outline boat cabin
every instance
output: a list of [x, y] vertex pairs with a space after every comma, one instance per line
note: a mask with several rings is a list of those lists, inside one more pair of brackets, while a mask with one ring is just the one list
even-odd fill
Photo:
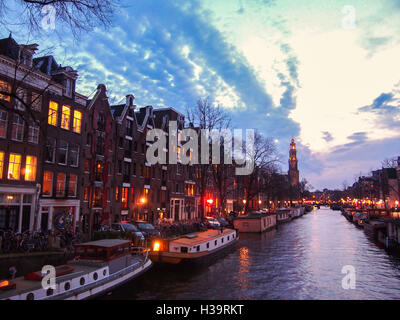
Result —
[[75, 245], [74, 255], [76, 259], [87, 260], [108, 261], [131, 254], [132, 250], [131, 241], [127, 240], [115, 239], [104, 239]]
[[270, 229], [275, 226], [276, 226], [277, 222], [277, 215], [274, 213], [262, 213], [256, 212], [258, 213], [251, 213], [247, 215], [243, 216], [236, 217], [234, 220], [234, 225], [235, 229], [239, 230], [239, 232], [262, 232]]

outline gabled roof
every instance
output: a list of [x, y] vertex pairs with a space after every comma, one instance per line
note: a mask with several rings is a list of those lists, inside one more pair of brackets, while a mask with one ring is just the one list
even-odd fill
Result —
[[37, 70], [38, 70], [48, 75], [50, 75], [54, 72], [59, 70], [62, 67], [58, 65], [55, 59], [52, 55], [48, 55], [50, 56], [46, 56], [35, 58], [33, 60], [33, 64]]
[[124, 104], [120, 104], [122, 105], [117, 105], [111, 106], [111, 111], [114, 116], [114, 118], [120, 117], [122, 114], [126, 105]]
[[18, 59], [19, 47], [18, 43], [11, 37], [11, 33], [10, 36], [8, 38], [0, 39], [0, 54], [7, 56], [15, 60], [17, 60]]

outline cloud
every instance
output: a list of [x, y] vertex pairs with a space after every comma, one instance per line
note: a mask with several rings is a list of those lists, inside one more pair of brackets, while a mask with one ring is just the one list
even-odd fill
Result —
[[323, 139], [327, 142], [329, 142], [333, 140], [333, 138], [332, 134], [327, 131], [323, 131], [322, 133], [323, 135]]

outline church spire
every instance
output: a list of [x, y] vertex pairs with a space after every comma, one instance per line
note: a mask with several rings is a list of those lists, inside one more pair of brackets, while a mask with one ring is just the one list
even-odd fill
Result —
[[294, 139], [293, 137], [291, 140], [289, 154], [289, 169], [288, 173], [289, 177], [289, 181], [291, 186], [295, 186], [299, 184], [299, 175], [298, 164], [296, 146]]

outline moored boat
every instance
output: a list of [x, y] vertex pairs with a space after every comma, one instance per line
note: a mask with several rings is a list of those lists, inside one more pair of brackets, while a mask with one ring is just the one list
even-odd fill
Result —
[[352, 220], [355, 225], [359, 227], [363, 227], [365, 222], [368, 218], [368, 217], [367, 213], [363, 212], [358, 212], [353, 215], [353, 219]]
[[379, 231], [386, 231], [386, 225], [384, 221], [379, 219], [368, 219], [364, 221], [364, 230], [365, 234], [374, 240], [378, 241], [379, 240], [378, 235]]
[[112, 239], [106, 239], [104, 240], [94, 241], [82, 244], [75, 245], [75, 258], [66, 265], [55, 268], [55, 286], [49, 287], [42, 285], [43, 278], [48, 275], [40, 271], [31, 273], [23, 277], [19, 277], [9, 282], [14, 285], [12, 289], [0, 291], [0, 300], [79, 300], [91, 298], [105, 293], [137, 277], [146, 271], [151, 267], [152, 263], [148, 258], [148, 249], [132, 247], [131, 242], [126, 240]]
[[300, 217], [304, 214], [305, 208], [303, 207], [296, 207], [294, 208], [290, 208], [292, 217], [293, 217], [293, 219]]
[[258, 233], [266, 231], [276, 226], [277, 222], [277, 217], [276, 213], [253, 212], [246, 215], [236, 217], [233, 222], [234, 228], [238, 230], [242, 233]]
[[277, 224], [282, 224], [284, 223], [292, 220], [291, 212], [290, 209], [282, 208], [275, 211], [276, 215]]
[[157, 239], [152, 242], [152, 249], [149, 253], [150, 259], [155, 263], [179, 264], [188, 263], [202, 264], [207, 263], [212, 259], [223, 253], [234, 246], [238, 240], [238, 232], [235, 230], [227, 228], [220, 229], [209, 229], [206, 231], [197, 232], [170, 239]]

